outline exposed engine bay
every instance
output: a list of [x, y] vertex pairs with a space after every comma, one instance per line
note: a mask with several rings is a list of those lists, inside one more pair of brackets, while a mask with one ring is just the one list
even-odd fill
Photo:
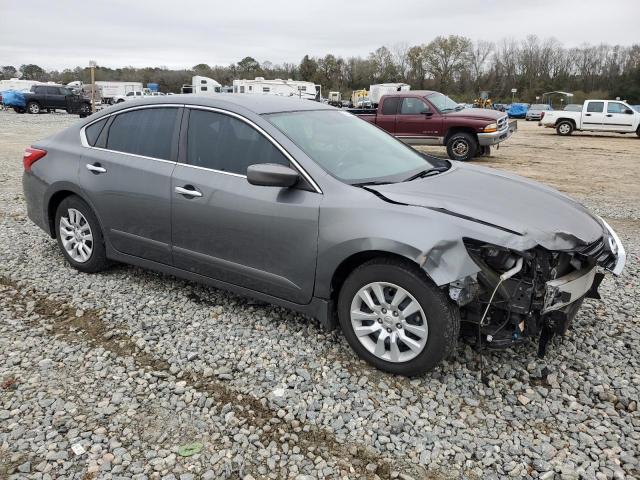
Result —
[[580, 307], [584, 298], [600, 298], [597, 290], [605, 274], [598, 269], [613, 269], [616, 261], [615, 253], [602, 237], [592, 244], [570, 251], [550, 251], [542, 247], [537, 247], [524, 252], [516, 252], [509, 249], [469, 239], [463, 240], [469, 255], [480, 269], [477, 274], [449, 284], [449, 296], [460, 306], [461, 322], [461, 335], [466, 341], [479, 348], [499, 348], [539, 338], [538, 355], [543, 358], [549, 341], [556, 335], [564, 335]]

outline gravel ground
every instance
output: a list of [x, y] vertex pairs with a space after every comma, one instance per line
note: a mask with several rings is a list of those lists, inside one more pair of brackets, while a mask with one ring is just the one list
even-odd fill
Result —
[[[407, 479], [492, 478], [595, 479], [640, 477], [640, 415], [637, 404], [640, 390], [639, 268], [640, 234], [639, 199], [631, 194], [607, 203], [607, 192], [583, 200], [612, 222], [630, 253], [625, 275], [603, 281], [603, 301], [586, 301], [568, 337], [554, 340], [544, 361], [537, 360], [533, 346], [485, 354], [485, 383], [481, 382], [479, 355], [462, 345], [456, 357], [428, 375], [413, 380], [380, 373], [357, 359], [339, 332], [325, 333], [318, 323], [281, 308], [265, 305], [208, 287], [124, 265], [96, 275], [80, 274], [65, 264], [55, 242], [27, 220], [20, 183], [22, 149], [34, 141], [67, 126], [78, 118], [61, 114], [33, 116], [0, 111], [0, 467], [0, 478], [156, 479], [281, 478], [396, 478]], [[567, 168], [580, 158], [578, 148], [573, 156], [561, 148], [543, 151]], [[535, 150], [537, 130], [521, 128], [518, 148]], [[640, 183], [639, 166], [627, 173], [631, 182]], [[626, 142], [623, 146], [637, 157], [639, 142]], [[488, 160], [498, 162], [506, 147]]]

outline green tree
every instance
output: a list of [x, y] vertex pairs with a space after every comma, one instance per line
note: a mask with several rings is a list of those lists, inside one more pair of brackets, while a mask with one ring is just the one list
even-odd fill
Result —
[[32, 64], [21, 65], [20, 70], [22, 74], [22, 79], [28, 80], [45, 81], [47, 77], [47, 74], [44, 69], [37, 65]]

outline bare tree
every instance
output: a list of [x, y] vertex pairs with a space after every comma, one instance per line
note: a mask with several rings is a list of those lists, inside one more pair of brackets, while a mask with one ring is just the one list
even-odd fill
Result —
[[427, 45], [425, 52], [425, 62], [427, 70], [432, 76], [441, 90], [446, 91], [452, 86], [456, 76], [468, 65], [471, 46], [471, 41], [467, 38], [453, 35], [448, 37], [439, 36]]

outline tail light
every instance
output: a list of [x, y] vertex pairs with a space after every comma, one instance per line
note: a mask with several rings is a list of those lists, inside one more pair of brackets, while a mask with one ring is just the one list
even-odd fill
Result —
[[544, 118], [545, 114], [545, 113], [543, 110], [540, 114], [540, 120], [542, 120]]
[[48, 153], [44, 150], [31, 147], [25, 149], [23, 157], [23, 163], [25, 171], [30, 171], [33, 164], [38, 160], [44, 157]]

